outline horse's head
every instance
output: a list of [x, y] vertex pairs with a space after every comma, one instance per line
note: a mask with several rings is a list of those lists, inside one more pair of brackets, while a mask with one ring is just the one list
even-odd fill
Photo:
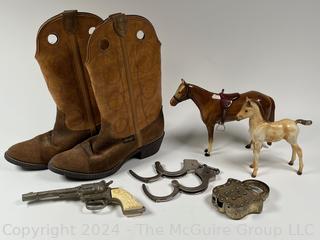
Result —
[[236, 116], [236, 119], [239, 121], [247, 118], [251, 118], [258, 110], [259, 112], [259, 107], [254, 101], [247, 97], [246, 100], [243, 105], [241, 109]]
[[181, 78], [181, 82], [178, 88], [175, 93], [175, 95], [171, 98], [170, 102], [171, 106], [175, 106], [179, 103], [188, 99], [189, 99], [189, 85], [182, 79]]

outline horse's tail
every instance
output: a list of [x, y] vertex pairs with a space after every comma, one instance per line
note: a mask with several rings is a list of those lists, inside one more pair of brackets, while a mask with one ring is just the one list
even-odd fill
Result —
[[294, 121], [298, 124], [307, 125], [311, 125], [312, 123], [312, 121], [310, 120], [298, 119]]
[[269, 119], [267, 119], [271, 122], [274, 122], [275, 120], [275, 103], [272, 97], [270, 97], [271, 105], [271, 111], [270, 109]]

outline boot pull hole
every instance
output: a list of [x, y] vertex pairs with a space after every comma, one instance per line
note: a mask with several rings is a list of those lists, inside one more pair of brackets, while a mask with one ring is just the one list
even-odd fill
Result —
[[96, 28], [94, 27], [91, 27], [91, 29], [90, 27], [88, 31], [89, 35], [92, 35]]
[[58, 36], [55, 34], [49, 34], [47, 39], [49, 44], [53, 45], [57, 44], [58, 40]]
[[102, 39], [100, 42], [100, 46], [101, 50], [105, 51], [106, 50], [108, 49], [109, 45], [109, 41], [106, 39]]
[[145, 33], [141, 30], [139, 30], [136, 35], [139, 40], [143, 40], [145, 37]]

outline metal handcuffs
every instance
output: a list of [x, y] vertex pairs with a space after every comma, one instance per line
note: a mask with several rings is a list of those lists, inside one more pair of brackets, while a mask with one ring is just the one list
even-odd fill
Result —
[[150, 193], [147, 188], [145, 184], [142, 185], [143, 190], [147, 197], [156, 202], [163, 202], [172, 200], [180, 191], [189, 194], [195, 194], [204, 191], [208, 188], [209, 182], [210, 180], [214, 179], [216, 175], [220, 174], [220, 169], [210, 167], [205, 164], [201, 164], [196, 160], [189, 159], [185, 159], [183, 163], [183, 167], [179, 171], [171, 172], [165, 170], [162, 166], [160, 162], [155, 162], [155, 168], [157, 172], [156, 176], [150, 177], [142, 177], [137, 174], [131, 170], [129, 171], [132, 176], [141, 181], [147, 183], [155, 182], [162, 177], [172, 178], [179, 177], [183, 176], [189, 173], [193, 173], [201, 179], [202, 183], [195, 187], [187, 187], [181, 184], [176, 180], [171, 181], [173, 188], [172, 193], [166, 196], [156, 196]]

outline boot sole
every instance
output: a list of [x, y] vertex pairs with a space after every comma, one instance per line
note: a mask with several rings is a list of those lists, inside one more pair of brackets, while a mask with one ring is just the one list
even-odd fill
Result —
[[127, 158], [114, 168], [104, 172], [88, 174], [70, 171], [57, 168], [53, 166], [49, 163], [48, 168], [53, 172], [58, 174], [63, 175], [68, 178], [78, 180], [92, 180], [104, 178], [109, 176], [113, 174], [119, 170], [122, 166], [124, 163], [133, 158], [143, 159], [151, 156], [157, 153], [159, 150], [161, 146], [164, 137], [164, 133], [159, 139], [138, 149], [127, 157]]
[[23, 168], [23, 169], [28, 170], [44, 170], [48, 169], [48, 167], [47, 165], [39, 164], [35, 164], [21, 161], [14, 158], [8, 155], [7, 151], [4, 156], [6, 160], [12, 164], [16, 165]]

